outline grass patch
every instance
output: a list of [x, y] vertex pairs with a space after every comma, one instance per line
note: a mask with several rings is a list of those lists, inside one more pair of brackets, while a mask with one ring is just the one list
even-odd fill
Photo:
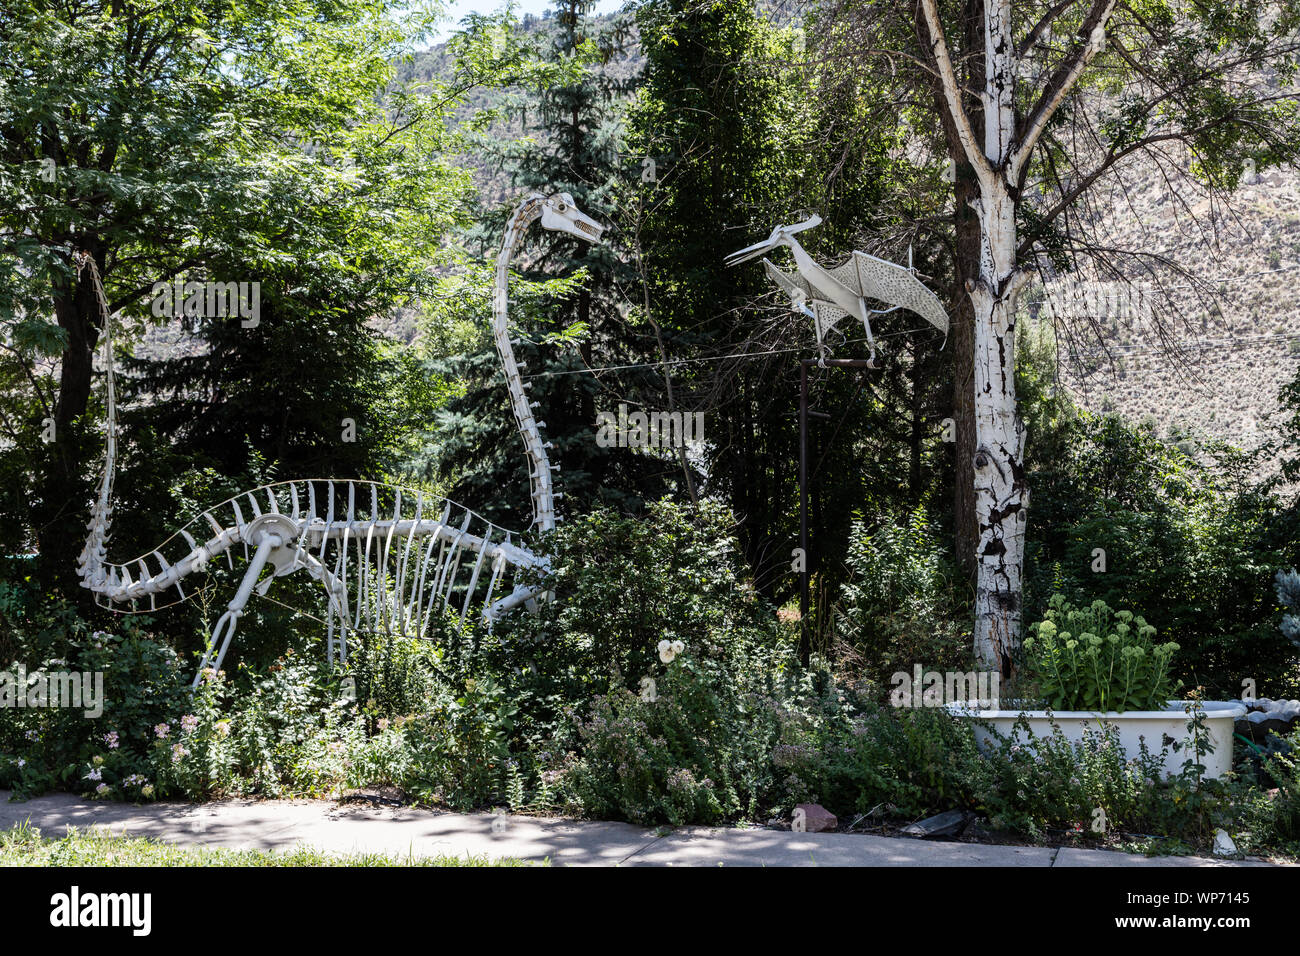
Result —
[[45, 838], [39, 830], [25, 822], [0, 833], [0, 866], [90, 867], [95, 866], [194, 867], [385, 867], [393, 866], [450, 867], [528, 866], [534, 863], [511, 858], [432, 856], [395, 856], [379, 853], [333, 854], [304, 847], [285, 852], [204, 847], [181, 847], [146, 838], [105, 835], [92, 831], [70, 829], [65, 837]]

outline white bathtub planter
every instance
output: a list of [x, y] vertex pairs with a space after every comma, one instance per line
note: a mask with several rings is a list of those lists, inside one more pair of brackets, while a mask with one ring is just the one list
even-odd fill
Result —
[[[1112, 729], [1127, 760], [1141, 757], [1143, 742], [1150, 756], [1162, 760], [1166, 776], [1180, 775], [1189, 759], [1205, 768], [1204, 777], [1214, 779], [1232, 770], [1234, 721], [1245, 712], [1241, 702], [1195, 702], [1171, 699], [1179, 694], [1180, 685], [1173, 677], [1173, 658], [1180, 648], [1176, 642], [1155, 642], [1156, 628], [1130, 610], [1114, 611], [1101, 599], [1077, 608], [1058, 593], [1050, 599], [1042, 621], [1031, 626], [1020, 650], [1022, 693], [1002, 702], [964, 701], [949, 705], [949, 713], [971, 719], [979, 747], [985, 750], [996, 746], [998, 736], [1034, 748], [1016, 722], [1022, 721], [1036, 739], [1052, 737], [1057, 729], [1072, 745]], [[1207, 752], [1198, 755], [1197, 736]]]
[[[1160, 756], [1166, 736], [1177, 744], [1168, 746], [1164, 761], [1165, 774], [1172, 776], [1182, 772], [1185, 761], [1195, 758], [1195, 743], [1187, 726], [1193, 715], [1188, 712], [1191, 701], [1170, 701], [1164, 709], [1109, 712], [990, 709], [959, 703], [947, 704], [947, 711], [955, 716], [972, 719], [977, 745], [983, 751], [999, 746], [995, 733], [1006, 739], [1024, 735], [1014, 727], [1022, 716], [1034, 738], [1051, 737], [1056, 726], [1069, 742], [1082, 742], [1086, 731], [1093, 734], [1101, 732], [1108, 726], [1114, 727], [1126, 756], [1131, 759], [1140, 756], [1142, 740], [1152, 756]], [[1212, 749], [1200, 759], [1207, 779], [1217, 778], [1233, 768], [1233, 722], [1246, 711], [1240, 702], [1202, 701], [1199, 706], [1204, 715], [1204, 740]]]

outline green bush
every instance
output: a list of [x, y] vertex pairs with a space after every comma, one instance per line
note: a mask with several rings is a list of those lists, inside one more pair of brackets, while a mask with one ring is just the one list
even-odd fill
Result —
[[737, 633], [685, 643], [681, 652], [648, 668], [636, 692], [621, 688], [599, 697], [586, 710], [573, 709], [571, 745], [577, 759], [568, 764], [562, 783], [573, 790], [585, 811], [596, 817], [614, 817], [642, 823], [701, 824], [756, 817], [773, 782], [770, 756], [778, 736], [780, 701], [792, 688], [778, 686], [773, 679], [789, 651], [774, 652]]
[[776, 653], [785, 668], [789, 659], [776, 652], [794, 647], [794, 629], [779, 623], [774, 609], [760, 599], [746, 575], [744, 561], [732, 536], [735, 521], [722, 507], [706, 502], [697, 510], [662, 500], [634, 519], [603, 510], [575, 516], [555, 530], [542, 548], [551, 558], [546, 584], [555, 596], [534, 615], [516, 614], [476, 637], [476, 646], [448, 656], [445, 668], [458, 677], [488, 672], [502, 682], [519, 708], [518, 738], [534, 749], [546, 750], [556, 733], [569, 725], [564, 709], [588, 707], [594, 699], [624, 689], [639, 691], [641, 678], [658, 668], [656, 649], [661, 640], [685, 642], [697, 659], [713, 658], [703, 647], [715, 645], [725, 659], [734, 648], [736, 661], [727, 665], [734, 673], [755, 647]]
[[1251, 677], [1272, 696], [1295, 696], [1300, 683], [1300, 652], [1277, 629], [1277, 607], [1271, 584], [1275, 569], [1295, 563], [1300, 540], [1295, 513], [1253, 475], [1257, 464], [1222, 446], [1201, 443], [1195, 458], [1146, 429], [1114, 416], [1096, 416], [1076, 409], [1073, 414], [1041, 422], [1029, 447], [1033, 499], [1027, 543], [1025, 620], [1042, 613], [1051, 594], [1059, 592], [1081, 607], [1096, 599], [1139, 607], [1180, 645], [1173, 676], [1217, 699], [1239, 696], [1243, 677]]
[[974, 806], [982, 769], [971, 728], [938, 709], [891, 710], [866, 704], [860, 712], [853, 707], [841, 712], [839, 702], [822, 701], [821, 706], [788, 720], [773, 759], [782, 777], [782, 791], [787, 803], [819, 802], [837, 814], [865, 814], [874, 811], [884, 816], [915, 818], [939, 811]]
[[1239, 843], [1243, 850], [1280, 848], [1300, 857], [1300, 730], [1283, 741], [1275, 741], [1276, 747], [1263, 760], [1258, 769], [1248, 764], [1243, 773], [1243, 782], [1238, 795], [1238, 823], [1243, 829]]
[[[120, 781], [151, 775], [152, 728], [183, 712], [188, 692], [176, 653], [131, 621], [125, 620], [117, 631], [86, 631], [78, 622], [61, 633], [62, 656], [41, 659], [33, 666], [31, 656], [5, 667], [12, 674], [21, 662], [28, 671], [66, 671], [103, 675], [103, 710], [98, 717], [86, 717], [83, 710], [70, 708], [6, 709], [0, 724], [0, 786], [14, 789], [21, 794], [37, 794], [54, 788], [101, 797], [121, 795]], [[46, 646], [42, 633], [29, 647]]]
[[834, 614], [840, 645], [837, 650], [845, 668], [881, 687], [887, 687], [892, 674], [899, 671], [910, 672], [917, 663], [927, 669], [964, 670], [971, 654], [972, 637], [967, 613], [957, 607], [957, 574], [947, 556], [937, 530], [930, 525], [924, 507], [917, 507], [905, 525], [887, 523], [873, 533], [863, 521], [854, 524], [845, 561], [849, 575]]
[[1053, 710], [1113, 711], [1162, 709], [1178, 690], [1178, 684], [1170, 678], [1171, 662], [1180, 645], [1172, 642], [1157, 645], [1151, 640], [1157, 629], [1128, 610], [1115, 612], [1100, 599], [1083, 609], [1073, 607], [1059, 594], [1052, 598], [1043, 621], [1034, 624], [1023, 643], [1024, 673]]
[[504, 687], [491, 677], [466, 678], [459, 694], [431, 702], [422, 713], [403, 723], [404, 739], [411, 757], [400, 785], [411, 794], [428, 803], [444, 803], [461, 810], [505, 801], [512, 764], [511, 743], [518, 707]]
[[988, 774], [977, 802], [995, 828], [1041, 837], [1047, 829], [1065, 829], [1098, 837], [1122, 831], [1170, 836], [1190, 846], [1206, 846], [1215, 826], [1227, 811], [1222, 785], [1201, 779], [1195, 764], [1198, 756], [1191, 753], [1187, 770], [1170, 780], [1162, 772], [1167, 751], [1152, 752], [1144, 741], [1137, 756], [1127, 756], [1115, 727], [1086, 731], [1082, 741], [1068, 741], [1058, 727], [1049, 736], [1035, 737], [1023, 721], [985, 757]]

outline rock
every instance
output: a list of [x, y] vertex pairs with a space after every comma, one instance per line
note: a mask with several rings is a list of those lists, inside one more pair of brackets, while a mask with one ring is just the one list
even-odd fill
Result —
[[960, 833], [972, 817], [964, 811], [954, 810], [942, 813], [920, 821], [903, 828], [902, 832], [909, 835], [925, 838], [927, 837], [954, 836]]
[[1222, 829], [1217, 829], [1214, 837], [1213, 852], [1215, 856], [1234, 856], [1238, 855], [1238, 851], [1233, 841], [1227, 832]]
[[386, 785], [379, 785], [363, 788], [346, 790], [339, 794], [338, 799], [340, 803], [365, 803], [390, 806], [404, 806], [410, 802], [405, 793], [397, 787]]
[[[836, 817], [819, 804], [800, 804], [796, 806], [790, 829], [808, 832], [817, 832], [832, 831], [836, 829], [838, 822]], [[802, 826], [799, 826], [800, 816], [802, 816]]]

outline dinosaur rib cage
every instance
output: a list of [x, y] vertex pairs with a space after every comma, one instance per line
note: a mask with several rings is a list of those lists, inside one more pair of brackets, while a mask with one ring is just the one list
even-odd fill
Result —
[[[465, 618], [475, 606], [491, 618], [494, 596], [505, 591], [507, 576], [514, 587], [512, 605], [533, 594], [517, 581], [520, 570], [541, 566], [543, 560], [516, 542], [518, 537], [455, 502], [415, 490], [373, 482], [314, 479], [281, 482], [258, 487], [205, 510], [149, 554], [122, 564], [106, 562], [87, 584], [99, 605], [121, 613], [146, 613], [179, 603], [190, 597], [184, 581], [223, 553], [231, 569], [235, 566], [233, 553], [241, 549], [246, 561], [265, 531], [277, 535], [283, 543], [274, 549], [268, 565], [272, 577], [303, 569], [326, 588], [331, 625], [336, 619], [343, 629], [423, 636], [439, 603]], [[258, 586], [264, 594], [271, 577]], [[161, 601], [174, 590], [173, 600]]]

